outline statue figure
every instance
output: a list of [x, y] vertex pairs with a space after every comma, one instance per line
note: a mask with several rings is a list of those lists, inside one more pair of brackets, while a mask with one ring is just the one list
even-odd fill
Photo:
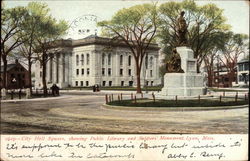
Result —
[[181, 69], [181, 58], [179, 54], [178, 54], [176, 49], [174, 47], [173, 52], [173, 53], [169, 60], [169, 61], [166, 62], [166, 69], [167, 73], [184, 73], [183, 69]]
[[183, 10], [180, 14], [180, 16], [177, 21], [177, 31], [178, 39], [178, 43], [180, 46], [187, 45], [187, 40], [186, 36], [187, 32], [187, 25], [185, 20], [184, 17], [185, 12]]

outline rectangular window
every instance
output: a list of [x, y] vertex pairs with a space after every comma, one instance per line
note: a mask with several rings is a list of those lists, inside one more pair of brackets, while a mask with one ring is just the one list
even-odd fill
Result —
[[123, 63], [123, 55], [120, 55], [120, 64], [122, 67]]
[[86, 82], [86, 86], [89, 86], [89, 82], [87, 80]]
[[89, 65], [90, 59], [90, 55], [88, 53], [87, 55], [87, 65]]
[[79, 75], [79, 69], [76, 69], [76, 75]]
[[83, 81], [81, 81], [81, 86], [83, 86]]
[[79, 55], [76, 55], [76, 64], [78, 67], [79, 63]]
[[243, 71], [243, 64], [239, 64], [239, 71]]
[[90, 73], [90, 69], [88, 67], [87, 69], [87, 75], [91, 74]]
[[40, 72], [40, 79], [42, 76], [42, 72]]
[[128, 66], [131, 66], [131, 56], [129, 54], [128, 61]]
[[112, 58], [110, 53], [108, 56], [108, 65], [111, 65], [111, 60]]
[[111, 76], [111, 68], [108, 68], [108, 76]]
[[75, 86], [78, 86], [78, 81], [75, 81]]
[[133, 81], [129, 81], [129, 86], [133, 86]]
[[102, 65], [105, 65], [105, 54], [102, 54]]
[[121, 81], [121, 86], [124, 86], [124, 81]]
[[243, 70], [248, 71], [249, 69], [249, 63], [246, 63], [245, 65], [245, 69]]
[[128, 70], [128, 75], [131, 76], [131, 69]]
[[153, 72], [154, 71], [150, 70], [150, 77], [153, 77]]
[[123, 76], [123, 69], [120, 69], [120, 76]]
[[104, 77], [105, 73], [105, 68], [102, 68], [102, 74]]
[[112, 81], [109, 81], [109, 86], [112, 86]]
[[103, 81], [102, 84], [102, 86], [105, 86], [106, 85], [106, 81]]
[[84, 69], [81, 69], [81, 74], [84, 75]]

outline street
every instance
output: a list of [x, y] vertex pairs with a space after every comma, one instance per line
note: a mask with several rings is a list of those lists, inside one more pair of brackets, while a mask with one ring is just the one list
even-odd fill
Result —
[[1, 102], [1, 133], [6, 134], [87, 134], [168, 134], [248, 134], [248, 108], [235, 109], [229, 110], [199, 111], [184, 111], [180, 112], [164, 111], [140, 111], [111, 109], [107, 109], [101, 106], [101, 105], [105, 103], [105, 96], [102, 92], [96, 95], [89, 93], [75, 95], [71, 94], [64, 95], [53, 99], [36, 100], [28, 101], [6, 102]]

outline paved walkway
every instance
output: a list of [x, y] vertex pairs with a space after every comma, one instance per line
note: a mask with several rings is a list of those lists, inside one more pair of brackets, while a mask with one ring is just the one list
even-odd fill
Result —
[[[99, 133], [158, 133], [171, 134], [176, 133], [203, 134], [205, 133], [222, 134], [248, 133], [248, 108], [228, 110], [204, 111], [184, 111], [180, 112], [158, 111], [139, 111], [117, 110], [103, 108], [101, 105], [105, 102], [105, 95], [101, 93], [95, 95], [86, 93], [83, 95], [65, 95], [59, 99], [48, 99], [41, 101], [34, 101], [31, 103], [30, 101], [8, 102], [3, 102], [1, 109], [1, 132], [6, 134], [9, 133], [55, 133], [76, 134]], [[123, 96], [129, 98], [131, 94], [125, 95]]]

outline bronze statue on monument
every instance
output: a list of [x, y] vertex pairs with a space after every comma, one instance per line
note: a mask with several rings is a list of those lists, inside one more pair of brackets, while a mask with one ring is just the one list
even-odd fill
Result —
[[[187, 44], [187, 25], [185, 20], [184, 17], [185, 12], [183, 10], [180, 14], [180, 16], [177, 20], [177, 29], [176, 27], [177, 33], [178, 45], [176, 46], [186, 46]], [[183, 69], [181, 67], [181, 58], [179, 54], [176, 49], [175, 47], [172, 51], [173, 52], [170, 58], [166, 63], [166, 69], [167, 73], [184, 73]]]
[[184, 73], [183, 69], [181, 67], [181, 58], [179, 54], [178, 54], [176, 49], [174, 47], [172, 55], [169, 60], [169, 61], [166, 62], [166, 69], [167, 73]]
[[185, 20], [184, 17], [185, 12], [183, 10], [180, 14], [180, 16], [177, 20], [177, 28], [178, 42], [178, 46], [186, 46], [187, 44], [187, 25]]

